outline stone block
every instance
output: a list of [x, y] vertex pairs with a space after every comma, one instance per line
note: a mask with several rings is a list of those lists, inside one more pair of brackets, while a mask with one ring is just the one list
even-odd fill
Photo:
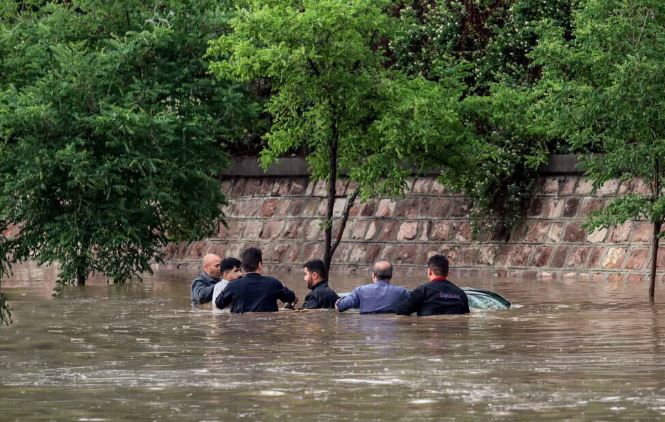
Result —
[[621, 269], [625, 260], [627, 249], [625, 248], [609, 248], [607, 252], [601, 263], [601, 266], [606, 269]]
[[[273, 196], [277, 196], [284, 197], [289, 195], [290, 191], [290, 183], [289, 179], [285, 178], [283, 179], [279, 179], [275, 184], [273, 187]], [[277, 191], [275, 194], [275, 190]]]
[[455, 240], [459, 242], [470, 242], [472, 239], [472, 231], [471, 224], [467, 222], [463, 222], [459, 227], [459, 228], [455, 237]]
[[503, 244], [499, 246], [497, 254], [495, 261], [495, 266], [505, 267], [509, 265], [511, 255], [515, 246], [508, 244]]
[[460, 222], [452, 221], [440, 221], [433, 224], [429, 240], [436, 241], [449, 241], [453, 239], [457, 232]]
[[593, 185], [591, 181], [587, 178], [580, 178], [580, 179], [577, 184], [575, 191], [576, 194], [581, 195], [589, 195], [593, 190]]
[[649, 249], [639, 248], [641, 249], [632, 249], [630, 252], [625, 264], [625, 269], [636, 270], [643, 270], [647, 265], [650, 259], [649, 253]]
[[574, 193], [577, 182], [579, 178], [574, 176], [567, 176], [569, 177], [562, 178], [559, 187], [559, 195], [570, 195]]
[[556, 195], [559, 191], [559, 187], [560, 179], [559, 177], [547, 177], [542, 180], [542, 191], [546, 194], [552, 194]]
[[378, 204], [378, 206], [376, 209], [375, 216], [381, 218], [386, 217], [390, 217], [394, 215], [397, 204], [397, 202], [393, 200], [389, 199], [381, 199]]
[[268, 220], [264, 225], [260, 237], [265, 240], [273, 240], [279, 238], [280, 235], [285, 225], [284, 220]]
[[259, 189], [259, 195], [262, 196], [272, 196], [273, 194], [273, 187], [275, 183], [275, 179], [273, 178], [263, 178], [262, 180], [261, 178], [261, 183]]
[[586, 241], [590, 243], [600, 243], [604, 242], [607, 236], [608, 231], [609, 230], [604, 228], [602, 229], [596, 229], [594, 232], [587, 234]]
[[450, 210], [451, 204], [451, 200], [446, 198], [421, 198], [421, 204], [419, 212], [420, 217], [425, 218], [439, 219], [447, 217]]
[[369, 201], [365, 203], [364, 203], [362, 207], [360, 209], [359, 215], [363, 217], [370, 217], [374, 215], [376, 207], [376, 201]]
[[419, 240], [423, 242], [425, 242], [429, 240], [433, 224], [431, 221], [424, 221], [419, 225], [421, 226]]
[[[393, 215], [397, 217], [414, 218], [418, 216], [419, 209], [420, 203], [419, 199], [413, 198], [406, 198], [408, 199], [403, 199], [396, 203]], [[378, 212], [376, 216], [381, 217]]]
[[597, 196], [605, 197], [610, 196], [615, 196], [618, 190], [619, 186], [619, 180], [609, 180], [603, 184], [603, 186], [598, 189], [596, 193]]
[[348, 179], [338, 179], [336, 182], [336, 195], [339, 196], [345, 196], [347, 191], [348, 181]]
[[605, 200], [596, 198], [586, 198], [583, 202], [578, 212], [578, 217], [589, 217], [592, 213], [601, 209], [605, 206]]
[[363, 240], [370, 224], [370, 221], [366, 220], [358, 220], [348, 223], [344, 234], [347, 239], [358, 240]]
[[307, 240], [324, 240], [324, 231], [322, 225], [322, 220], [317, 219], [315, 220], [311, 220], [306, 223], [304, 230], [304, 238]]
[[480, 265], [493, 266], [496, 259], [499, 247], [496, 245], [484, 245], [479, 247], [478, 252], [477, 259], [477, 263]]
[[611, 283], [622, 283], [624, 280], [624, 275], [619, 273], [612, 273], [614, 274], [609, 274], [607, 277], [607, 281]]
[[377, 233], [374, 239], [375, 241], [384, 242], [395, 241], [397, 233], [399, 227], [399, 223], [395, 221], [385, 221], [380, 223], [379, 222]]
[[378, 223], [375, 221], [371, 221], [364, 236], [365, 240], [372, 240], [377, 233], [378, 231]]
[[590, 252], [588, 261], [587, 268], [593, 269], [597, 269], [601, 268], [601, 264], [603, 256], [605, 252], [605, 247], [593, 247]]
[[232, 197], [236, 198], [240, 197], [244, 195], [244, 191], [245, 185], [247, 179], [237, 178], [233, 178], [235, 179], [231, 179], [229, 186], [231, 194]]
[[550, 242], [557, 243], [561, 241], [563, 237], [564, 231], [564, 224], [562, 223], [553, 223], [551, 226], [547, 236], [547, 240]]
[[220, 190], [221, 189], [224, 194], [227, 198], [232, 196], [233, 184], [233, 179], [226, 179], [221, 182]]
[[202, 258], [205, 254], [208, 248], [208, 243], [205, 241], [201, 241], [199, 242], [195, 242], [190, 245], [188, 252], [188, 258], [193, 259], [198, 259]]
[[290, 195], [295, 195], [293, 196], [302, 195], [305, 191], [306, 190], [308, 183], [309, 183], [307, 179], [303, 178], [299, 178], [295, 179], [292, 179], [290, 183], [289, 192]]
[[638, 178], [633, 181], [633, 187], [632, 192], [638, 194], [647, 195], [651, 195], [651, 188], [649, 184], [645, 182], [643, 178]]
[[260, 195], [261, 185], [261, 178], [251, 178], [246, 180], [243, 192], [244, 196], [256, 196]]
[[540, 246], [536, 248], [534, 253], [531, 259], [530, 266], [535, 267], [547, 267], [549, 263], [551, 257], [554, 251], [554, 247], [550, 246]]
[[374, 244], [375, 245], [369, 245], [366, 249], [364, 260], [364, 262], [368, 263], [372, 263], [379, 259], [382, 255], [383, 249], [382, 245], [378, 245]]
[[564, 234], [564, 241], [569, 242], [581, 242], [585, 240], [587, 236], [586, 231], [582, 228], [580, 223], [571, 223], [566, 226]]
[[632, 233], [633, 229], [633, 224], [631, 221], [627, 221], [620, 225], [615, 225], [612, 230], [612, 233], [609, 240], [613, 243], [624, 243], [628, 242]]
[[406, 245], [399, 245], [395, 250], [392, 255], [392, 259], [394, 264], [412, 264], [416, 261], [418, 254], [418, 249], [417, 245], [413, 244]]
[[324, 247], [322, 243], [309, 243], [302, 246], [302, 257], [303, 263], [313, 259], [324, 259]]
[[565, 200], [565, 203], [563, 211], [563, 217], [569, 218], [575, 216], [580, 206], [580, 202], [581, 202], [579, 198], [569, 198]]
[[413, 185], [413, 194], [427, 194], [430, 192], [430, 188], [433, 182], [433, 179], [429, 177], [424, 177], [416, 179]]
[[264, 201], [260, 209], [259, 216], [269, 218], [274, 216], [282, 203], [281, 200], [272, 198]]
[[545, 241], [548, 232], [550, 228], [550, 223], [544, 222], [537, 222], [530, 225], [530, 226], [524, 238], [526, 242], [536, 242], [541, 243]]
[[514, 267], [523, 267], [527, 265], [529, 261], [530, 256], [534, 248], [532, 246], [524, 245], [517, 245], [513, 250], [510, 259], [510, 265]]
[[659, 243], [659, 245], [658, 254], [656, 262], [657, 262], [657, 269], [661, 269], [665, 267], [665, 247], [661, 247]]
[[351, 250], [348, 257], [348, 262], [355, 264], [364, 264], [366, 263], [365, 258], [366, 252], [364, 246], [365, 245], [357, 245], [355, 248], [351, 249]]
[[302, 237], [303, 227], [303, 220], [291, 220], [287, 221], [283, 231], [280, 238], [289, 239], [299, 239]]
[[550, 268], [563, 268], [565, 264], [567, 256], [571, 248], [567, 246], [558, 246], [555, 251], [553, 256], [550, 262]]
[[[316, 182], [312, 190], [312, 195], [315, 196], [322, 197], [326, 197], [327, 195], [327, 189], [328, 191], [327, 182], [324, 180], [320, 180]], [[309, 183], [313, 183], [315, 182], [311, 182]]]
[[528, 209], [527, 214], [528, 217], [537, 217], [541, 216], [543, 209], [543, 203], [544, 199], [541, 197], [534, 197], [531, 201], [531, 202]]
[[566, 260], [565, 265], [566, 267], [581, 268], [585, 268], [591, 249], [587, 247], [579, 247], [573, 249], [569, 254]]
[[263, 228], [263, 220], [258, 220], [253, 219], [245, 221], [245, 228], [243, 233], [242, 238], [246, 240], [256, 240], [260, 238]]
[[346, 206], [347, 200], [346, 198], [336, 198], [334, 204], [333, 211], [333, 215], [336, 219], [337, 218], [341, 217]]
[[222, 224], [219, 225], [218, 236], [219, 238], [228, 239], [232, 240], [241, 238], [243, 231], [245, 227], [245, 222], [241, 220], [229, 219], [226, 227]]
[[218, 242], [212, 242], [214, 243], [210, 243], [209, 247], [206, 253], [213, 254], [215, 254], [221, 257], [225, 257], [226, 255], [226, 249], [227, 249], [225, 244]]
[[471, 204], [469, 200], [464, 198], [456, 198], [451, 204], [450, 217], [456, 218], [462, 217], [466, 217], [468, 216]]
[[565, 200], [559, 199], [550, 198], [544, 200], [543, 205], [542, 216], [549, 218], [558, 218], [562, 216], [564, 211], [565, 204]]
[[636, 222], [634, 232], [632, 243], [650, 243], [652, 239], [653, 231], [653, 224], [649, 222]]
[[645, 275], [639, 274], [631, 274], [626, 277], [626, 282], [631, 283], [639, 283], [643, 281], [643, 280], [647, 280], [649, 278]]
[[318, 209], [320, 205], [321, 201], [317, 198], [306, 198], [304, 199], [295, 199], [292, 201], [299, 201], [300, 205], [299, 204], [300, 210], [300, 214], [293, 214], [289, 213], [288, 215], [301, 217], [314, 217], [323, 216], [318, 213]]
[[397, 241], [408, 241], [413, 240], [417, 237], [418, 231], [418, 226], [419, 226], [418, 222], [405, 222], [401, 224], [397, 233]]
[[458, 259], [459, 264], [471, 265], [476, 263], [478, 252], [478, 248], [474, 246], [468, 247], [461, 248], [457, 259]]

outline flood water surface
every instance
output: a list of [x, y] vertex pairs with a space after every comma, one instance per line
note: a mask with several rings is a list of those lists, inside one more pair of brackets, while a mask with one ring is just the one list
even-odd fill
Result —
[[[18, 271], [14, 279], [2, 284], [13, 305], [15, 324], [0, 329], [0, 420], [175, 420], [179, 421], [272, 420], [426, 420], [637, 420], [665, 419], [665, 294], [651, 306], [646, 299], [647, 284], [489, 280], [464, 280], [457, 284], [497, 291], [517, 305], [506, 311], [475, 312], [470, 315], [422, 318], [321, 311], [234, 315], [190, 306], [189, 287], [192, 274], [157, 274], [144, 282], [120, 286], [94, 285], [66, 288], [60, 298], [51, 299], [52, 276], [38, 271]], [[299, 273], [281, 275], [281, 279], [302, 298], [306, 293]], [[345, 292], [364, 281], [357, 279], [332, 279], [333, 288]], [[418, 279], [400, 283], [414, 288]]]

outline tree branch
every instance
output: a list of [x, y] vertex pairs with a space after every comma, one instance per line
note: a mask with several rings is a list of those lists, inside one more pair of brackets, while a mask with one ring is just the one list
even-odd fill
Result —
[[340, 228], [337, 234], [337, 237], [331, 249], [333, 255], [341, 240], [342, 236], [349, 216], [350, 210], [353, 204], [359, 193], [358, 189], [355, 190], [351, 196], [347, 198], [347, 202], [344, 209], [341, 219], [340, 224]]

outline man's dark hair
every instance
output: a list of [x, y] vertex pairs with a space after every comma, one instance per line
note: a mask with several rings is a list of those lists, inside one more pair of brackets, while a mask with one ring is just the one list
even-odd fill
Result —
[[385, 260], [381, 260], [374, 263], [372, 270], [373, 274], [380, 280], [389, 280], [392, 278], [393, 268], [391, 264]]
[[220, 269], [222, 273], [223, 273], [236, 268], [241, 268], [242, 264], [241, 263], [237, 258], [231, 257], [227, 257], [222, 260], [220, 265]]
[[261, 262], [262, 264], [262, 253], [260, 249], [252, 247], [246, 249], [241, 253], [241, 257], [242, 267], [245, 272], [253, 272], [257, 270]]
[[304, 266], [309, 272], [318, 274], [321, 280], [327, 280], [327, 270], [324, 262], [319, 259], [314, 259], [316, 260], [311, 260], [305, 263]]
[[439, 276], [447, 276], [449, 268], [449, 262], [446, 256], [438, 254], [429, 258], [427, 262], [428, 268], [432, 270], [433, 274]]

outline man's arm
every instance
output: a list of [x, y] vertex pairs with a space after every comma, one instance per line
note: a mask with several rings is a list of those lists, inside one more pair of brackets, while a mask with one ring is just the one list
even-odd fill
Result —
[[421, 309], [424, 301], [424, 291], [420, 286], [410, 293], [406, 292], [403, 296], [402, 300], [398, 304], [396, 308], [396, 314], [403, 315], [409, 315]]
[[349, 309], [354, 308], [359, 308], [359, 298], [355, 288], [350, 294], [340, 299], [335, 303], [335, 307], [338, 312], [343, 312]]
[[203, 304], [211, 301], [214, 288], [214, 285], [206, 286], [203, 280], [197, 279], [192, 284], [192, 303], [196, 305], [199, 304]]
[[280, 282], [279, 282], [281, 286], [281, 289], [278, 294], [278, 298], [283, 302], [286, 303], [290, 303], [294, 304], [297, 303], [297, 298], [295, 294], [292, 290], [289, 289]]

